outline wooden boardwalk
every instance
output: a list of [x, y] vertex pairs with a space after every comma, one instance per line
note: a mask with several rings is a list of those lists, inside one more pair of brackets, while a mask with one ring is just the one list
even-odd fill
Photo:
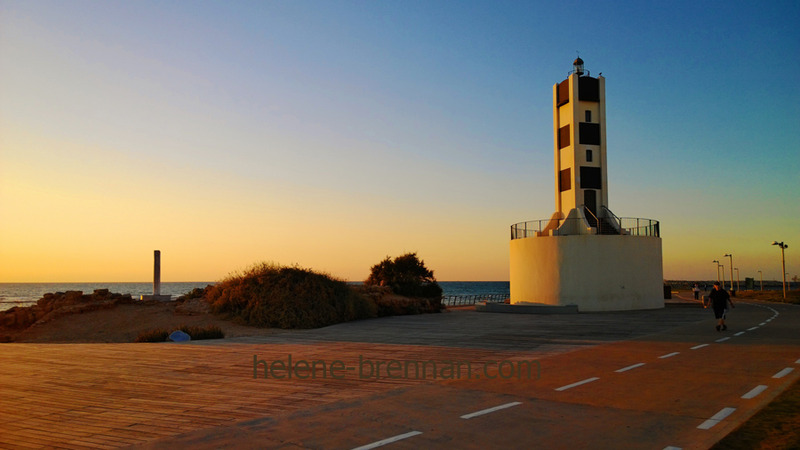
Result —
[[[346, 399], [350, 399], [408, 385], [432, 382], [431, 378], [387, 378], [384, 371], [379, 379], [367, 378], [369, 366], [365, 364], [360, 378], [358, 371], [359, 357], [374, 364], [378, 361], [444, 361], [453, 357], [474, 362], [536, 355], [478, 349], [457, 349], [445, 347], [362, 343], [244, 344], [206, 341], [203, 345], [193, 344], [0, 344], [0, 448], [109, 448], [138, 444], [199, 429], [280, 414]], [[318, 374], [313, 380], [263, 378], [263, 364], [259, 365], [259, 378], [253, 379], [254, 355], [268, 363], [292, 356], [293, 360], [341, 362], [351, 370], [334, 372], [338, 379], [332, 378], [329, 368], [325, 378]]]

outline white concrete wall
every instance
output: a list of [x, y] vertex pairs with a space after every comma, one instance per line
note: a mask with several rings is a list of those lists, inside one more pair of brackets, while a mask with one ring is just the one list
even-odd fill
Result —
[[510, 279], [511, 303], [541, 303], [555, 305], [576, 304], [582, 312], [663, 308], [663, 277], [661, 239], [656, 237], [613, 235], [576, 235], [572, 236], [545, 236], [511, 240], [510, 246]]

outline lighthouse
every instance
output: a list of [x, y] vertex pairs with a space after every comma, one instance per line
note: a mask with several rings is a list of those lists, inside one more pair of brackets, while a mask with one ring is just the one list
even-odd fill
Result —
[[585, 71], [583, 59], [577, 58], [573, 64], [574, 68], [567, 79], [553, 86], [554, 150], [556, 189], [556, 210], [565, 215], [580, 205], [584, 205], [588, 220], [595, 224], [600, 214], [608, 205], [606, 159], [605, 118], [605, 79], [601, 76], [594, 78]]
[[581, 58], [577, 58], [567, 78], [553, 86], [554, 172], [555, 211], [549, 219], [522, 222], [511, 226], [510, 261], [511, 304], [577, 305], [580, 311], [604, 311], [663, 308], [663, 277], [660, 226], [657, 220], [637, 218], [619, 218], [609, 208], [606, 143], [605, 77], [592, 77]]

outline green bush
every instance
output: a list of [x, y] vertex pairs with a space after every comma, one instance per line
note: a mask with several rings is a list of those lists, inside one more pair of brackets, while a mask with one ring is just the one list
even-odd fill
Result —
[[388, 256], [382, 261], [372, 267], [369, 278], [365, 281], [365, 285], [371, 285], [388, 286], [396, 294], [410, 297], [433, 298], [441, 298], [442, 290], [435, 278], [432, 271], [425, 267], [424, 261], [419, 260], [416, 253], [408, 253], [397, 257], [393, 260]]
[[344, 281], [336, 280], [329, 276], [298, 267], [283, 267], [266, 263], [259, 263], [239, 274], [235, 274], [207, 289], [206, 297], [212, 312], [232, 316], [251, 326], [289, 328], [316, 328], [346, 321], [375, 317], [375, 305], [352, 289]]

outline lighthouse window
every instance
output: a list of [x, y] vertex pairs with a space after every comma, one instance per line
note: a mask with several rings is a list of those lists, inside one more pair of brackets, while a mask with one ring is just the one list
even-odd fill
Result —
[[586, 101], [599, 102], [599, 83], [597, 78], [593, 78], [588, 76], [584, 76], [579, 78], [579, 83], [578, 96], [580, 101]]
[[558, 138], [559, 149], [564, 148], [570, 145], [570, 128], [569, 123], [559, 129], [559, 133]]
[[594, 167], [580, 166], [580, 188], [585, 189], [602, 189], [602, 180], [601, 169], [598, 167]]
[[592, 157], [593, 157], [591, 149], [587, 149], [586, 152], [586, 161], [588, 162], [592, 162]]
[[557, 95], [557, 106], [561, 106], [569, 102], [569, 80], [565, 80], [558, 84]]
[[567, 168], [560, 171], [559, 175], [559, 192], [567, 191], [571, 189], [571, 169]]
[[590, 110], [586, 110], [585, 113], [585, 122], [591, 122], [591, 112]]
[[580, 122], [579, 125], [579, 143], [586, 145], [600, 145], [601, 136], [600, 135], [600, 124], [596, 123], [592, 123]]

